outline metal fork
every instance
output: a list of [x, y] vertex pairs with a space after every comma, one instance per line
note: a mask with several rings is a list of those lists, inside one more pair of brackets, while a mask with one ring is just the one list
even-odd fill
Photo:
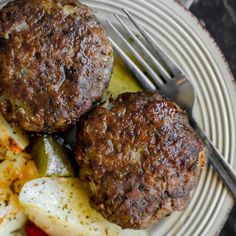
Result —
[[[146, 47], [117, 14], [114, 15], [126, 32], [136, 45], [136, 47], [143, 53], [141, 55], [119, 31], [117, 27], [108, 20], [108, 23], [115, 33], [129, 49], [132, 54], [150, 76], [148, 78], [120, 47], [110, 38], [113, 47], [116, 52], [135, 76], [135, 77], [145, 90], [152, 91], [158, 90], [163, 94], [175, 102], [175, 103], [188, 112], [190, 122], [192, 126], [201, 138], [205, 145], [206, 152], [208, 159], [212, 165], [233, 195], [234, 199], [236, 199], [236, 174], [230, 165], [226, 162], [224, 158], [197, 123], [192, 114], [194, 103], [196, 96], [195, 90], [191, 82], [183, 72], [163, 50], [143, 27], [137, 23], [131, 13], [125, 9], [122, 10], [128, 18], [141, 34], [147, 43], [151, 51]], [[155, 66], [159, 73], [159, 76], [146, 61], [142, 55], [144, 55]]]

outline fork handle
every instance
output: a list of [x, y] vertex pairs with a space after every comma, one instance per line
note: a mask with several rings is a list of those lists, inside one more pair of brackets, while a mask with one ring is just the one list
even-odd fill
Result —
[[208, 159], [223, 181], [225, 185], [226, 185], [233, 195], [233, 196], [236, 201], [236, 173], [233, 169], [227, 162], [222, 155], [213, 144], [206, 135], [204, 131], [200, 128], [196, 121], [192, 116], [190, 119], [192, 126], [201, 138], [204, 143], [206, 147], [207, 155]]

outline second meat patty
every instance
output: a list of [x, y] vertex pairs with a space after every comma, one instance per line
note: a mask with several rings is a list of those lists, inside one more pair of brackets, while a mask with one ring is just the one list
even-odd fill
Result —
[[204, 157], [203, 146], [190, 125], [187, 114], [171, 101], [157, 93], [140, 92], [123, 94], [100, 105], [96, 108], [82, 120], [79, 127], [77, 155], [77, 160], [80, 166], [80, 177], [86, 185], [91, 195], [90, 198], [92, 206], [96, 209], [106, 218], [124, 228], [131, 228], [136, 229], [145, 228], [155, 223], [161, 218], [168, 215], [173, 211], [183, 209], [189, 201], [191, 191], [194, 189], [201, 167], [204, 163]]

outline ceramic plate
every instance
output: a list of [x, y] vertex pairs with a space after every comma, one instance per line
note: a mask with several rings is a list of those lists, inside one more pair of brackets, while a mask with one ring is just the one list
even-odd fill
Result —
[[[106, 20], [111, 20], [114, 24], [118, 24], [113, 15], [115, 13], [123, 16], [120, 8], [126, 8], [134, 15], [139, 23], [149, 31], [149, 32], [156, 40], [171, 56], [181, 67], [193, 82], [197, 92], [197, 98], [194, 109], [194, 113], [196, 118], [208, 135], [223, 154], [229, 163], [235, 167], [235, 136], [236, 112], [233, 103], [236, 99], [235, 86], [233, 81], [233, 77], [219, 49], [206, 31], [202, 27], [196, 18], [191, 15], [192, 14], [174, 1], [157, 0], [84, 0], [82, 2], [92, 7], [100, 21], [106, 26]], [[222, 227], [232, 206], [233, 201], [215, 172], [208, 166], [202, 172], [197, 187], [188, 206], [184, 211], [175, 213], [164, 219], [147, 231], [148, 235], [168, 236], [208, 236], [217, 235]], [[109, 36], [115, 38], [108, 26], [107, 31]]]

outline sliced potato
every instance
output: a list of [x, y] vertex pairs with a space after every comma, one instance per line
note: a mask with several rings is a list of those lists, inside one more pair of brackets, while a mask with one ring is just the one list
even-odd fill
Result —
[[11, 151], [15, 152], [19, 151], [24, 150], [27, 145], [29, 144], [29, 140], [28, 138], [23, 131], [16, 127], [12, 127], [5, 119], [1, 113], [0, 114], [0, 161], [2, 156], [6, 153], [3, 153], [3, 151], [5, 152], [10, 149]]
[[18, 194], [20, 190], [24, 183], [34, 178], [38, 177], [37, 169], [33, 161], [31, 160], [29, 155], [22, 152], [14, 154], [15, 153], [10, 152], [5, 158], [4, 160], [0, 161], [0, 235], [9, 236], [14, 236], [19, 235], [16, 231], [21, 228], [24, 224], [26, 220], [26, 216], [23, 211], [18, 199]]
[[75, 236], [95, 236], [136, 235], [145, 235], [145, 231], [123, 231], [119, 226], [110, 223], [106, 220], [95, 210], [90, 207], [88, 197], [79, 180], [74, 178], [45, 178], [47, 177], [33, 180], [25, 184], [20, 194], [20, 202], [24, 208], [26, 213], [30, 219], [32, 221], [39, 227], [51, 236], [62, 236], [66, 235]]
[[19, 194], [20, 191], [25, 182], [26, 182], [33, 179], [38, 177], [38, 172], [35, 163], [31, 160], [29, 155], [25, 153], [22, 152], [14, 155], [8, 156], [4, 161], [0, 162], [0, 188], [10, 188], [13, 193], [18, 194]]
[[25, 215], [22, 211], [21, 207], [18, 201], [18, 196], [12, 193], [10, 189], [8, 188], [0, 188], [0, 235], [9, 236], [13, 236], [17, 235], [15, 231], [16, 231], [21, 228], [24, 224], [26, 220], [26, 216]]
[[67, 235], [73, 236], [84, 235], [90, 236], [101, 235], [119, 235], [120, 229], [117, 225], [110, 224], [98, 213], [94, 210], [90, 208], [87, 195], [82, 189], [80, 182], [76, 179], [60, 178], [39, 178], [41, 179], [36, 179], [25, 184], [20, 194], [19, 198], [21, 203], [24, 208], [26, 213], [33, 222], [50, 235], [54, 236]]

